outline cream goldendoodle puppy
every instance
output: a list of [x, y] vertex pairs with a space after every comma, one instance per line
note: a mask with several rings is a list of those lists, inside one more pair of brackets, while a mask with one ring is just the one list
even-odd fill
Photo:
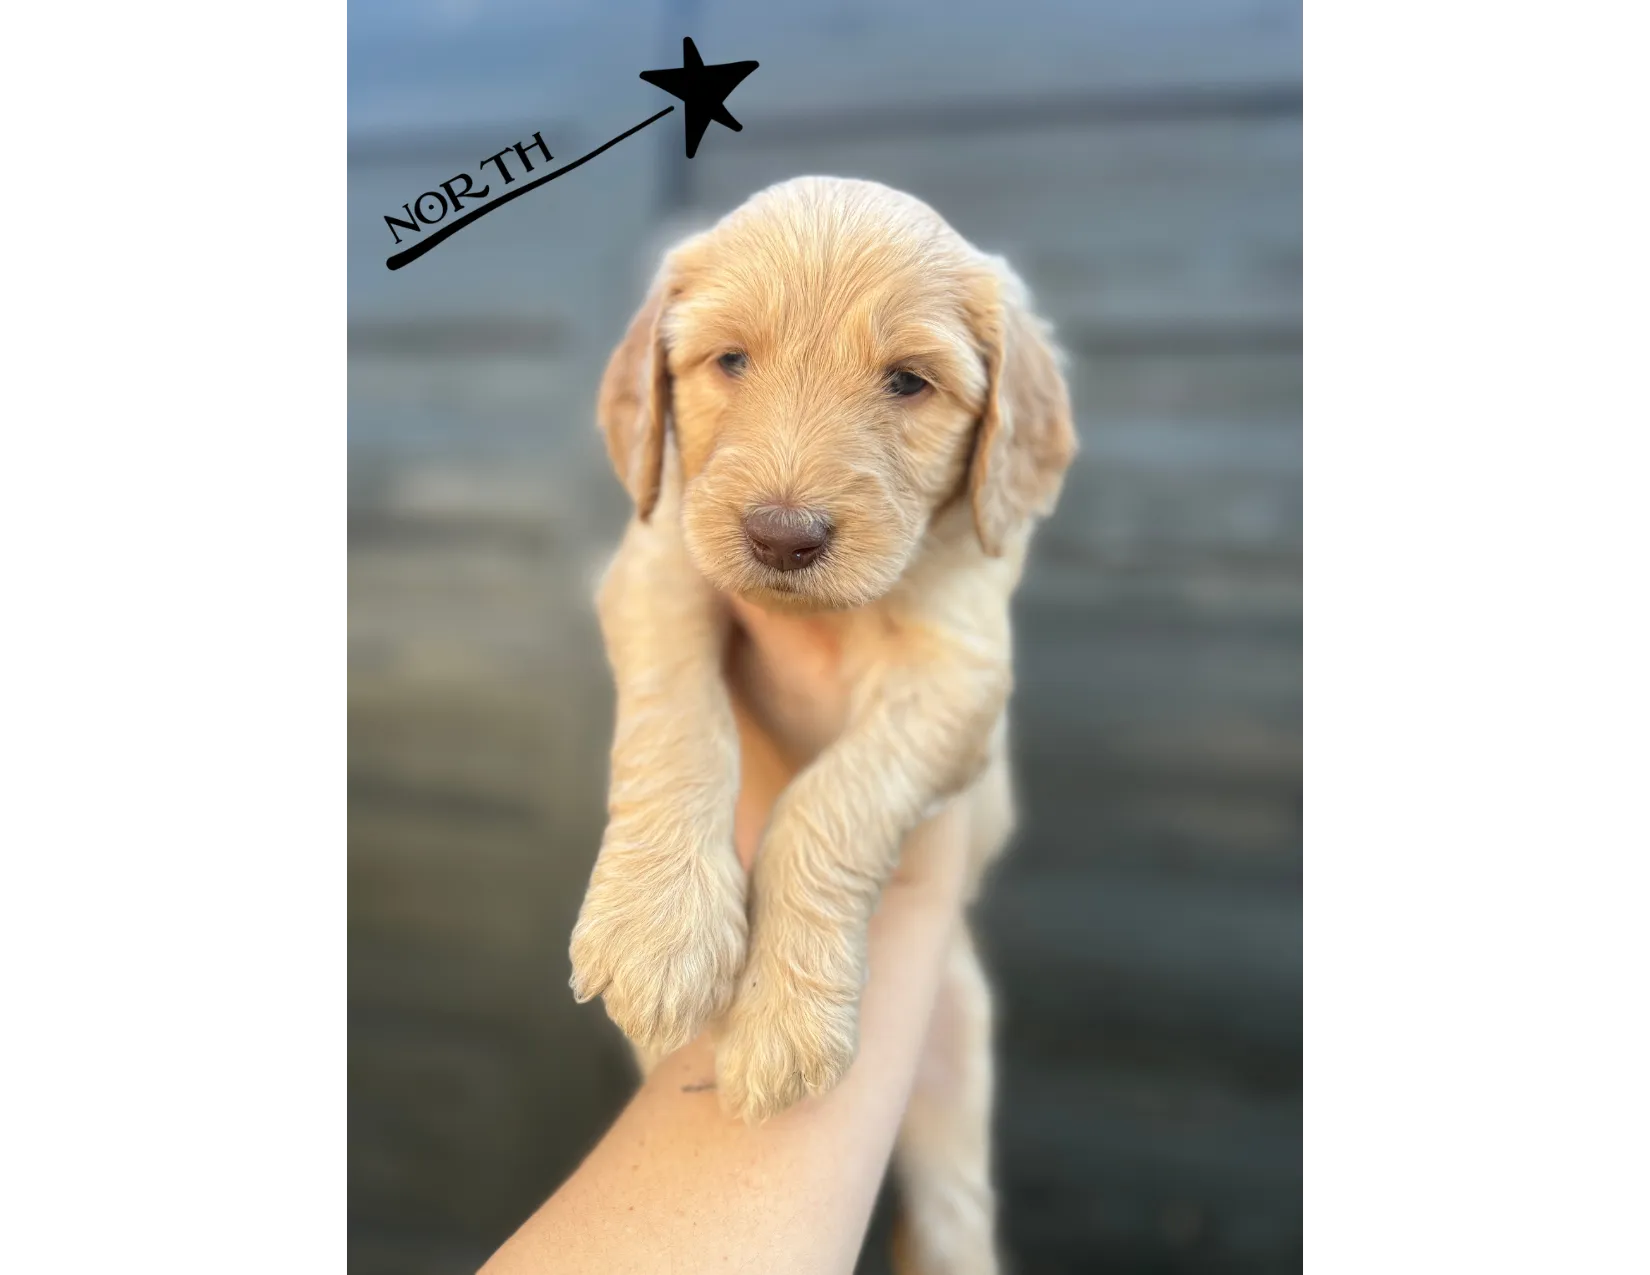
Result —
[[[973, 248], [921, 201], [871, 182], [806, 177], [772, 187], [670, 253], [604, 375], [597, 413], [636, 514], [599, 591], [598, 612], [618, 691], [607, 830], [572, 941], [573, 988], [581, 1000], [599, 995], [647, 1064], [715, 1024], [718, 1090], [726, 1110], [756, 1121], [834, 1085], [854, 1060], [867, 924], [908, 832], [950, 800], [970, 801], [975, 874], [1000, 849], [1012, 826], [1004, 720], [1012, 682], [1009, 606], [1035, 519], [1051, 510], [1076, 447], [1067, 392], [1047, 331], [1008, 265]], [[989, 994], [966, 930], [960, 931], [899, 1149], [912, 1270], [992, 1270], [987, 1142], [991, 1082]], [[776, 803], [748, 884], [732, 846], [740, 751], [735, 696], [802, 768]]]

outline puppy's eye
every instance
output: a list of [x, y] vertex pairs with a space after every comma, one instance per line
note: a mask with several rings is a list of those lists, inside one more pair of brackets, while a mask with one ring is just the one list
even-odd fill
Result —
[[748, 365], [748, 357], [743, 351], [731, 351], [720, 356], [718, 363], [722, 370], [730, 376], [736, 377], [742, 374]]
[[887, 382], [887, 387], [890, 392], [901, 397], [912, 397], [920, 393], [930, 385], [927, 381], [913, 373], [905, 370], [897, 370], [890, 373]]

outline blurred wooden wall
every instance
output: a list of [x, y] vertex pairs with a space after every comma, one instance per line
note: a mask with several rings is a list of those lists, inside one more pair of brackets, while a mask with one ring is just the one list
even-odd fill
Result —
[[[1019, 597], [1015, 731], [1024, 831], [979, 910], [984, 946], [1002, 1000], [999, 1168], [1008, 1245], [1020, 1271], [1279, 1271], [1300, 1265], [1300, 85], [1298, 8], [1275, 0], [1004, 6], [891, 3], [799, 5], [721, 4], [409, 11], [352, 5], [350, 195], [350, 1247], [357, 1272], [453, 1272], [471, 1268], [573, 1167], [632, 1086], [623, 1046], [598, 1007], [571, 1004], [565, 944], [600, 833], [611, 692], [589, 606], [589, 581], [626, 517], [591, 420], [595, 383], [654, 262], [676, 228], [711, 219], [767, 183], [811, 171], [876, 178], [928, 199], [964, 234], [1016, 263], [1067, 345], [1084, 448]], [[763, 65], [728, 101], [746, 131], [714, 129], [689, 165], [674, 117], [392, 275], [381, 214], [537, 128], [568, 159], [656, 111], [662, 100], [635, 72], [674, 63], [687, 33], [710, 61], [757, 58]]]

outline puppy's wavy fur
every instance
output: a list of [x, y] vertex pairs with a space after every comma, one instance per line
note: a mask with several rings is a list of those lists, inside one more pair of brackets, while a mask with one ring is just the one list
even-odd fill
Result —
[[[973, 885], [1012, 827], [1004, 714], [1012, 683], [1009, 608], [1035, 520], [1051, 511], [1076, 447], [1068, 394], [1048, 332], [1007, 263], [975, 250], [921, 201], [871, 182], [805, 177], [773, 187], [670, 252], [605, 372], [597, 409], [614, 467], [635, 503], [635, 515], [598, 592], [598, 614], [619, 690], [607, 830], [572, 941], [573, 987], [581, 1000], [600, 994], [646, 1065], [715, 1024], [719, 1097], [730, 1112], [757, 1121], [834, 1086], [854, 1058], [867, 922], [908, 833], [952, 799], [971, 802]], [[990, 994], [966, 930], [959, 933], [900, 1142], [902, 1271], [995, 1271], [987, 1143], [991, 1084]], [[736, 697], [800, 768], [775, 806], [747, 886], [731, 842], [740, 749]], [[811, 565], [782, 573], [756, 560], [742, 530], [748, 512], [775, 504], [820, 512], [835, 533]], [[928, 382], [915, 396], [893, 392], [896, 370]], [[829, 691], [803, 691], [793, 675], [806, 666]]]

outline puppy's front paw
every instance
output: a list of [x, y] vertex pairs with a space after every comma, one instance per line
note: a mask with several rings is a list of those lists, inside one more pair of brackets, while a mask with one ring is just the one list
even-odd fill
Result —
[[724, 1024], [717, 1048], [718, 1089], [723, 1110], [752, 1124], [767, 1119], [809, 1095], [820, 1095], [834, 1088], [848, 1069], [856, 1053], [860, 982], [855, 973], [839, 970], [836, 977], [822, 979], [805, 972], [793, 955], [771, 949], [759, 953], [753, 949], [738, 994]]
[[744, 877], [730, 847], [698, 850], [646, 851], [615, 844], [615, 829], [610, 829], [571, 938], [572, 988], [580, 1003], [601, 994], [608, 1014], [634, 1044], [657, 1058], [692, 1040], [703, 1024], [726, 1010], [745, 957]]

